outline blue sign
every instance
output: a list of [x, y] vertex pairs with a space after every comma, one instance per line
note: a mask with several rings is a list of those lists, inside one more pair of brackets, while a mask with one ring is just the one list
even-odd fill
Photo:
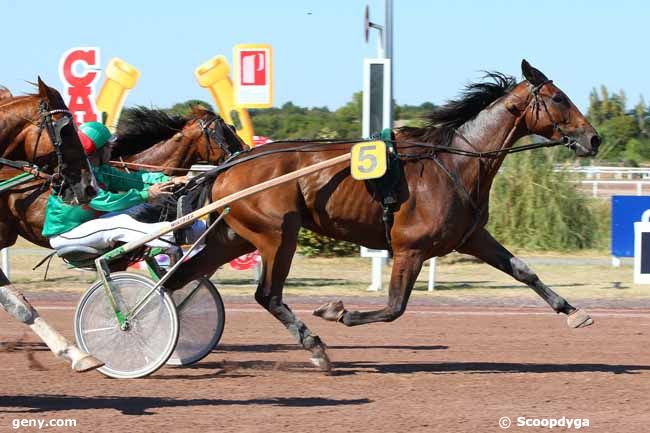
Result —
[[611, 255], [617, 257], [634, 257], [634, 222], [641, 221], [641, 217], [643, 213], [650, 208], [650, 196], [612, 196], [611, 207], [611, 232], [612, 236], [611, 243]]

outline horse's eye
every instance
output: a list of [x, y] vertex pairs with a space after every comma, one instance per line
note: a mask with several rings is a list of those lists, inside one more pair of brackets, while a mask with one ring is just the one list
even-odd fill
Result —
[[565, 100], [564, 95], [561, 93], [557, 93], [552, 96], [552, 101], [555, 103], [563, 103]]

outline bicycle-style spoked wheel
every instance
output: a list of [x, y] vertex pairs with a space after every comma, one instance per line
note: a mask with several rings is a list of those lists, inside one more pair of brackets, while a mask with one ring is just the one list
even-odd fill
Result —
[[[162, 289], [155, 291], [149, 298], [138, 313], [127, 319], [127, 326], [120, 325], [100, 279], [86, 291], [77, 307], [75, 318], [75, 336], [79, 347], [106, 363], [99, 371], [108, 376], [116, 378], [137, 378], [149, 375], [165, 364], [176, 346], [179, 330], [176, 308], [170, 296]], [[125, 272], [111, 274], [110, 284], [118, 309], [124, 314], [131, 310], [155, 285], [153, 281], [141, 275]]]
[[190, 282], [180, 289], [173, 292], [172, 297], [177, 307], [180, 327], [179, 339], [174, 352], [166, 363], [172, 365], [187, 365], [197, 362], [209, 354], [218, 343], [223, 333], [225, 322], [225, 311], [221, 297], [216, 287], [206, 278], [201, 278]]

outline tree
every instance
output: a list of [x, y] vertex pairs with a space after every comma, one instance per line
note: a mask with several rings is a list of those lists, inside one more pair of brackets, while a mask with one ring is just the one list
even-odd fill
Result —
[[639, 131], [638, 124], [635, 119], [631, 116], [622, 115], [606, 120], [603, 124], [599, 126], [598, 130], [602, 137], [603, 141], [599, 155], [599, 159], [617, 160], [624, 154], [627, 142], [639, 136]]
[[644, 100], [643, 95], [640, 95], [639, 101], [634, 109], [634, 114], [636, 118], [638, 124], [639, 130], [642, 135], [647, 136], [646, 125], [646, 118], [647, 114], [646, 109], [646, 105]]

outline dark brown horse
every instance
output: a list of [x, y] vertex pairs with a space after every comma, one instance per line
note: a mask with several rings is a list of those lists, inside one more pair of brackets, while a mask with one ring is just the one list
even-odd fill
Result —
[[[21, 111], [21, 117], [28, 116], [23, 119], [23, 131], [17, 131], [17, 136], [32, 132], [33, 125], [37, 125], [37, 141], [46, 137], [54, 149], [56, 164], [55, 176], [49, 182], [50, 186], [65, 202], [73, 204], [86, 204], [97, 193], [91, 185], [91, 178], [85, 154], [72, 120], [72, 115], [68, 110], [59, 93], [46, 85], [38, 78], [39, 94], [28, 97], [20, 101], [35, 101], [35, 107]], [[4, 273], [0, 269], [0, 303], [5, 310], [15, 318], [29, 326], [48, 346], [56, 355], [70, 361], [74, 370], [83, 371], [99, 367], [102, 363], [77, 348], [44, 321], [19, 291], [14, 288]], [[15, 227], [9, 222], [10, 208], [16, 204], [5, 201], [4, 197], [0, 197], [0, 238], [15, 238]], [[3, 176], [15, 175], [21, 171], [2, 169]]]
[[[496, 82], [470, 85], [462, 98], [434, 110], [428, 126], [421, 128], [403, 128], [396, 131], [397, 150], [401, 156], [401, 178], [398, 190], [399, 205], [391, 231], [393, 260], [387, 306], [375, 311], [347, 311], [341, 302], [330, 303], [315, 311], [316, 315], [350, 326], [395, 320], [404, 313], [415, 281], [425, 260], [457, 251], [473, 255], [528, 285], [558, 313], [565, 313], [572, 328], [592, 324], [589, 315], [575, 308], [548, 287], [519, 259], [515, 257], [487, 232], [488, 202], [491, 184], [505, 156], [477, 158], [437, 151], [432, 145], [475, 152], [486, 152], [509, 148], [521, 137], [534, 133], [554, 140], [566, 140], [580, 157], [596, 154], [600, 141], [598, 134], [565, 94], [539, 71], [523, 60], [522, 69], [525, 80], [518, 84], [511, 78], [493, 73]], [[296, 247], [298, 232], [301, 226], [336, 239], [350, 241], [370, 248], [387, 249], [382, 205], [376, 198], [374, 188], [366, 183], [354, 180], [346, 163], [280, 186], [258, 195], [235, 202], [222, 225], [209, 236], [207, 247], [182, 267], [168, 284], [171, 289], [201, 274], [212, 274], [221, 264], [257, 248], [262, 256], [263, 271], [255, 296], [256, 301], [287, 327], [302, 347], [312, 352], [312, 361], [322, 368], [330, 368], [324, 344], [283, 302], [282, 293]], [[217, 177], [212, 188], [212, 199], [216, 200], [244, 188], [350, 151], [350, 145], [336, 143], [326, 147], [317, 144], [273, 143], [248, 152], [247, 156], [264, 152], [264, 156], [234, 166]]]
[[188, 119], [181, 117], [171, 116], [160, 110], [153, 110], [141, 107], [132, 110], [128, 119], [118, 125], [117, 135], [118, 139], [113, 158], [131, 163], [149, 166], [168, 167], [163, 170], [168, 175], [185, 174], [192, 165], [200, 161], [218, 165], [231, 155], [249, 148], [237, 134], [233, 127], [229, 125], [219, 116], [205, 108], [195, 104], [192, 108], [192, 116]]
[[48, 166], [51, 170], [57, 163], [53, 145], [48, 135], [43, 133], [38, 124], [39, 114], [39, 105], [42, 99], [38, 94], [13, 97], [11, 96], [0, 99], [0, 157], [12, 160], [17, 160], [33, 162], [42, 167]]

